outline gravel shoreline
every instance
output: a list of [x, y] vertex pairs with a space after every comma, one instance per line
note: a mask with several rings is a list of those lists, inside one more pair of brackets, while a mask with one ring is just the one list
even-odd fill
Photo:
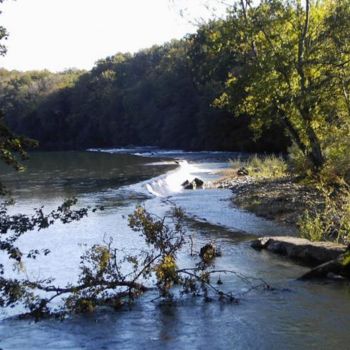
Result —
[[238, 176], [236, 177], [228, 177], [220, 179], [214, 184], [216, 188], [223, 188], [230, 189], [233, 194], [232, 201], [234, 205], [240, 208], [251, 212], [258, 216], [266, 218], [270, 220], [274, 220], [282, 224], [297, 227], [297, 223], [300, 216], [308, 209], [310, 209], [316, 205], [322, 205], [321, 195], [315, 189], [308, 186], [297, 183], [295, 178], [289, 177], [274, 179], [255, 179], [249, 176]]

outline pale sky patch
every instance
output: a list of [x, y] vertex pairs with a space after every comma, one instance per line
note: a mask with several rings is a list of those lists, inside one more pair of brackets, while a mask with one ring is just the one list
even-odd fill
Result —
[[[46, 69], [54, 71], [60, 71], [69, 68], [91, 69], [96, 61], [119, 52], [135, 52], [143, 48], [150, 47], [155, 44], [162, 44], [174, 38], [180, 38], [191, 32], [195, 32], [196, 28], [190, 21], [199, 18], [208, 18], [209, 13], [202, 4], [208, 0], [16, 0], [7, 0], [2, 6], [1, 24], [8, 30], [10, 36], [6, 43], [9, 52], [5, 57], [0, 57], [0, 67], [19, 70]], [[179, 9], [186, 9], [184, 18], [180, 16]]]

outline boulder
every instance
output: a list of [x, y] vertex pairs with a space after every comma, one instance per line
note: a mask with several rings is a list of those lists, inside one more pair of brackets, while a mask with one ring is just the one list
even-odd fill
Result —
[[180, 185], [183, 187], [184, 187], [190, 184], [191, 183], [187, 180], [185, 181]]
[[237, 170], [237, 175], [240, 176], [247, 176], [249, 175], [249, 171], [244, 167], [242, 167]]
[[313, 242], [306, 239], [286, 236], [279, 237], [263, 237], [253, 241], [251, 245], [253, 248], [258, 250], [265, 249], [271, 252], [289, 257], [296, 260], [315, 265], [325, 263], [336, 259], [346, 252], [347, 248], [345, 245], [329, 242]]
[[202, 179], [196, 178], [192, 181], [193, 185], [195, 185], [196, 188], [202, 188], [204, 184], [205, 183], [201, 180]]
[[189, 183], [183, 187], [185, 188], [183, 189], [190, 190], [194, 189], [194, 187], [193, 183]]
[[201, 179], [197, 178], [194, 178], [190, 183], [189, 180], [187, 180], [180, 185], [185, 189], [192, 189], [203, 188], [204, 183]]

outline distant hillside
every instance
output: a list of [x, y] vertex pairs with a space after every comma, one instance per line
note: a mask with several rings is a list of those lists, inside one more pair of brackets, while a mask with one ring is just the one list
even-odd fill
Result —
[[288, 141], [279, 125], [271, 125], [269, 129], [262, 131], [262, 137], [254, 142], [253, 135], [248, 126], [250, 120], [244, 115], [234, 117], [230, 112], [212, 107], [213, 100], [222, 93], [229, 72], [240, 68], [235, 65], [234, 54], [227, 49], [217, 49], [217, 35], [223, 40], [225, 26], [223, 21], [211, 23], [199, 29], [197, 33], [179, 41], [173, 41], [162, 46], [155, 46], [132, 55], [120, 53], [99, 61], [90, 72], [71, 70], [60, 73], [53, 73], [46, 71], [23, 72], [0, 70], [0, 100], [9, 126], [16, 131], [39, 140], [41, 149], [80, 149], [88, 147], [103, 147], [132, 145], [153, 145], [166, 148], [177, 148], [199, 150], [285, 151]]

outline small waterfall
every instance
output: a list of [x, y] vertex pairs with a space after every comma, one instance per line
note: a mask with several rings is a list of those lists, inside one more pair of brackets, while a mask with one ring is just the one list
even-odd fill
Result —
[[187, 180], [192, 181], [195, 177], [195, 173], [200, 170], [194, 165], [190, 164], [185, 160], [179, 161], [179, 166], [176, 170], [169, 173], [164, 176], [159, 177], [148, 183], [145, 186], [148, 192], [158, 197], [165, 197], [183, 190], [181, 184]]

